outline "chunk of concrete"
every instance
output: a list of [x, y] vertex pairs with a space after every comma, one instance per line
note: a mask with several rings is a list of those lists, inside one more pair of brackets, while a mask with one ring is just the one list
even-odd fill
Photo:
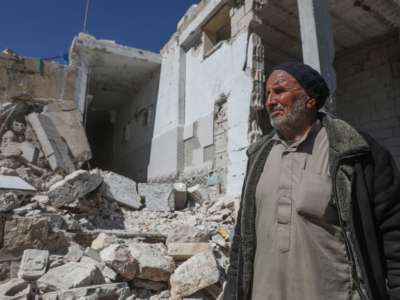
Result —
[[160, 282], [161, 281], [168, 281], [170, 276], [174, 272], [175, 266], [173, 259], [167, 255], [167, 251], [166, 247], [162, 244], [129, 243], [129, 249], [131, 254], [139, 263], [139, 273], [137, 276], [137, 278]]
[[215, 258], [212, 252], [204, 252], [206, 253], [201, 253], [194, 256], [180, 265], [175, 271], [170, 279], [171, 289], [171, 294], [172, 298], [178, 298], [178, 299], [189, 296], [202, 289], [212, 285], [219, 281], [220, 275]]
[[70, 203], [82, 197], [96, 189], [102, 182], [102, 178], [98, 170], [94, 170], [90, 172], [83, 170], [78, 170], [67, 176], [61, 181], [58, 182], [51, 186], [48, 192], [48, 196], [51, 204], [55, 207], [61, 207]]
[[138, 186], [139, 195], [144, 198], [145, 204], [145, 209], [152, 211], [173, 211], [175, 208], [175, 196], [173, 184], [144, 183], [139, 183]]
[[61, 290], [67, 290], [73, 288], [89, 286], [94, 285], [101, 284], [105, 283], [104, 279], [99, 269], [94, 265], [74, 262], [70, 262], [66, 264], [49, 270], [48, 272], [38, 279], [37, 283], [40, 290], [46, 292]]
[[36, 189], [31, 185], [21, 178], [17, 176], [12, 176], [0, 175], [0, 189], [7, 190], [13, 190], [32, 191], [36, 191]]
[[168, 255], [174, 258], [175, 260], [180, 261], [185, 260], [200, 253], [211, 251], [212, 249], [209, 243], [171, 243], [169, 244], [168, 245]]
[[16, 194], [10, 192], [6, 193], [6, 192], [1, 193], [0, 191], [0, 212], [8, 212], [13, 210], [17, 208], [22, 204], [22, 200], [20, 200]]
[[130, 179], [112, 172], [102, 172], [102, 175], [104, 183], [104, 192], [103, 196], [107, 199], [111, 201], [115, 201], [123, 205], [133, 209], [138, 209], [142, 208], [142, 204], [139, 196], [137, 192], [136, 183]]
[[182, 183], [175, 183], [173, 186], [175, 195], [174, 196], [175, 203], [174, 205], [174, 209], [177, 210], [181, 210], [186, 208], [187, 206], [187, 188], [186, 184]]
[[100, 233], [93, 241], [91, 245], [91, 248], [95, 250], [100, 251], [109, 246], [116, 243], [116, 241], [115, 237], [108, 235], [105, 233]]
[[209, 238], [208, 230], [204, 227], [197, 227], [187, 224], [182, 224], [178, 226], [180, 227], [176, 227], [168, 231], [167, 240], [166, 239], [166, 244], [178, 242], [208, 242]]
[[55, 292], [47, 293], [41, 296], [43, 300], [59, 300], [88, 299], [86, 300], [104, 299], [127, 300], [131, 293], [127, 283], [119, 283], [98, 285], [94, 285], [87, 287], [78, 288]]
[[45, 274], [47, 267], [49, 259], [49, 251], [45, 250], [28, 249], [24, 251], [20, 267], [18, 274], [18, 277], [27, 281], [34, 281], [40, 277]]
[[101, 251], [100, 254], [102, 261], [109, 267], [115, 271], [119, 274], [124, 278], [130, 280], [134, 278], [137, 274], [139, 269], [138, 262], [131, 254], [127, 245], [113, 244], [106, 248]]
[[73, 162], [69, 154], [69, 150], [67, 145], [62, 138], [53, 123], [51, 119], [43, 114], [32, 113], [27, 116], [27, 120], [31, 126], [35, 133], [45, 155], [49, 163], [52, 170], [62, 170], [67, 173], [75, 172], [75, 167]]
[[73, 244], [68, 247], [68, 251], [64, 258], [66, 260], [64, 261], [73, 262], [79, 262], [84, 254], [83, 250], [81, 248], [78, 244]]
[[208, 193], [206, 189], [200, 185], [196, 185], [189, 188], [188, 187], [187, 193], [188, 191], [189, 200], [195, 203], [202, 204], [210, 200], [209, 194]]
[[26, 300], [30, 299], [33, 295], [32, 290], [32, 286], [27, 282], [21, 279], [20, 279], [14, 278], [16, 279], [12, 279], [5, 283], [0, 285], [0, 299], [5, 300]]
[[33, 163], [37, 161], [39, 154], [39, 149], [29, 142], [25, 141], [26, 142], [23, 142], [18, 145], [21, 152], [22, 157], [27, 161], [31, 163]]

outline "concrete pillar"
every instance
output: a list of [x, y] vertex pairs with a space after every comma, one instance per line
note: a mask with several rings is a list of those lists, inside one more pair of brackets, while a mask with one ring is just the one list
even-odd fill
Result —
[[[335, 53], [332, 24], [331, 25], [330, 6], [330, 0], [297, 0], [298, 6], [301, 32], [303, 56], [303, 61], [320, 72], [327, 82], [331, 91], [331, 95], [334, 95], [337, 86], [336, 79], [336, 75], [333, 64]], [[332, 99], [329, 101], [327, 109], [335, 111], [335, 107]]]

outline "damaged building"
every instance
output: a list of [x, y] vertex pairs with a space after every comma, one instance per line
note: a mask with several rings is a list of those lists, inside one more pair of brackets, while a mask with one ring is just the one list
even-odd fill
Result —
[[[230, 244], [229, 236], [233, 227], [246, 166], [246, 151], [249, 145], [271, 129], [263, 106], [265, 77], [273, 65], [286, 61], [303, 61], [321, 72], [333, 92], [326, 109], [355, 126], [368, 132], [391, 151], [396, 162], [400, 166], [400, 3], [396, 0], [347, 0], [343, 1], [313, 0], [203, 0], [190, 8], [177, 24], [177, 28], [159, 54], [129, 47], [81, 33], [73, 39], [67, 65], [19, 56], [8, 50], [0, 54], [0, 283], [0, 299], [98, 299], [180, 299], [191, 296], [200, 299], [216, 299], [223, 286]], [[73, 272], [77, 277], [62, 281], [62, 277]]]

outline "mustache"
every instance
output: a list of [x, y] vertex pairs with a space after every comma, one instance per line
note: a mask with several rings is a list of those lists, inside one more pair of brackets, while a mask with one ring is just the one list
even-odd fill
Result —
[[277, 103], [271, 107], [266, 106], [268, 107], [266, 107], [268, 113], [270, 114], [277, 110], [281, 110], [285, 108], [284, 107], [282, 104], [278, 103]]

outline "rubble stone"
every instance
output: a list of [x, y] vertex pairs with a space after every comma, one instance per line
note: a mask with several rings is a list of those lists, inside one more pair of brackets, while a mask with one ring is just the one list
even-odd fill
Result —
[[131, 254], [139, 263], [139, 267], [140, 271], [136, 278], [151, 280], [152, 281], [168, 281], [170, 276], [173, 272], [175, 268], [174, 262], [172, 258], [167, 256], [167, 251], [166, 247], [162, 244], [129, 243], [129, 249]]
[[166, 242], [167, 244], [171, 243], [182, 242], [208, 242], [209, 238], [209, 236], [208, 232], [206, 228], [202, 228], [198, 226], [197, 227], [187, 224], [183, 224], [179, 226], [180, 227], [169, 231], [168, 236]]
[[212, 252], [204, 252], [206, 253], [201, 253], [194, 256], [180, 265], [175, 271], [170, 280], [171, 288], [171, 294], [172, 298], [182, 298], [190, 295], [219, 281], [220, 275], [215, 258]]
[[11, 280], [1, 285], [0, 286], [0, 299], [5, 300], [29, 300], [32, 295], [32, 289], [31, 285], [27, 282], [21, 279], [11, 279]]
[[7, 212], [11, 211], [16, 208], [18, 208], [21, 204], [22, 202], [15, 193], [9, 192], [7, 193], [0, 193], [0, 212]]
[[72, 245], [68, 247], [68, 251], [66, 255], [65, 256], [65, 261], [74, 262], [79, 262], [81, 259], [84, 253], [80, 246], [77, 244], [72, 244]]
[[83, 170], [78, 170], [65, 177], [64, 180], [58, 182], [51, 186], [48, 193], [49, 199], [52, 205], [56, 207], [61, 207], [73, 202], [75, 200], [82, 197], [96, 189], [100, 185], [102, 181], [102, 177], [100, 175], [98, 170], [94, 170], [90, 172]]
[[109, 267], [115, 271], [123, 277], [129, 280], [133, 279], [137, 274], [139, 269], [137, 260], [132, 256], [129, 250], [128, 246], [124, 245], [114, 244], [106, 248], [101, 251], [100, 254], [103, 262]]
[[144, 183], [138, 183], [138, 189], [140, 196], [144, 198], [145, 202], [145, 206], [146, 210], [155, 211], [171, 211], [175, 209], [175, 194], [173, 184]]
[[50, 270], [40, 278], [38, 279], [37, 283], [40, 290], [46, 292], [60, 290], [67, 290], [73, 288], [89, 286], [98, 284], [102, 284], [105, 282], [103, 277], [99, 269], [95, 265], [72, 262], [66, 264], [59, 267], [54, 268]]
[[111, 201], [115, 201], [130, 208], [134, 209], [138, 209], [142, 208], [142, 203], [141, 203], [139, 195], [137, 194], [136, 183], [132, 180], [125, 177], [112, 172], [102, 172], [103, 179], [104, 183], [104, 197]]
[[28, 249], [24, 251], [20, 267], [18, 274], [18, 277], [27, 281], [34, 281], [43, 275], [46, 271], [48, 263], [49, 257], [49, 251], [45, 250]]
[[112, 244], [116, 243], [116, 239], [112, 236], [108, 235], [104, 233], [100, 233], [92, 243], [91, 248], [95, 250], [99, 251], [111, 245]]
[[87, 299], [87, 300], [104, 299], [127, 300], [131, 293], [127, 283], [113, 283], [115, 284], [92, 285], [93, 286], [71, 289], [65, 291], [53, 292], [42, 295], [42, 300], [58, 300]]
[[168, 255], [172, 257], [176, 260], [185, 260], [193, 256], [204, 252], [211, 251], [211, 247], [209, 243], [171, 243], [169, 244], [168, 245]]
[[206, 189], [200, 185], [196, 185], [189, 188], [188, 187], [187, 193], [188, 191], [189, 200], [193, 202], [194, 203], [202, 204], [210, 200], [209, 194], [208, 193]]

